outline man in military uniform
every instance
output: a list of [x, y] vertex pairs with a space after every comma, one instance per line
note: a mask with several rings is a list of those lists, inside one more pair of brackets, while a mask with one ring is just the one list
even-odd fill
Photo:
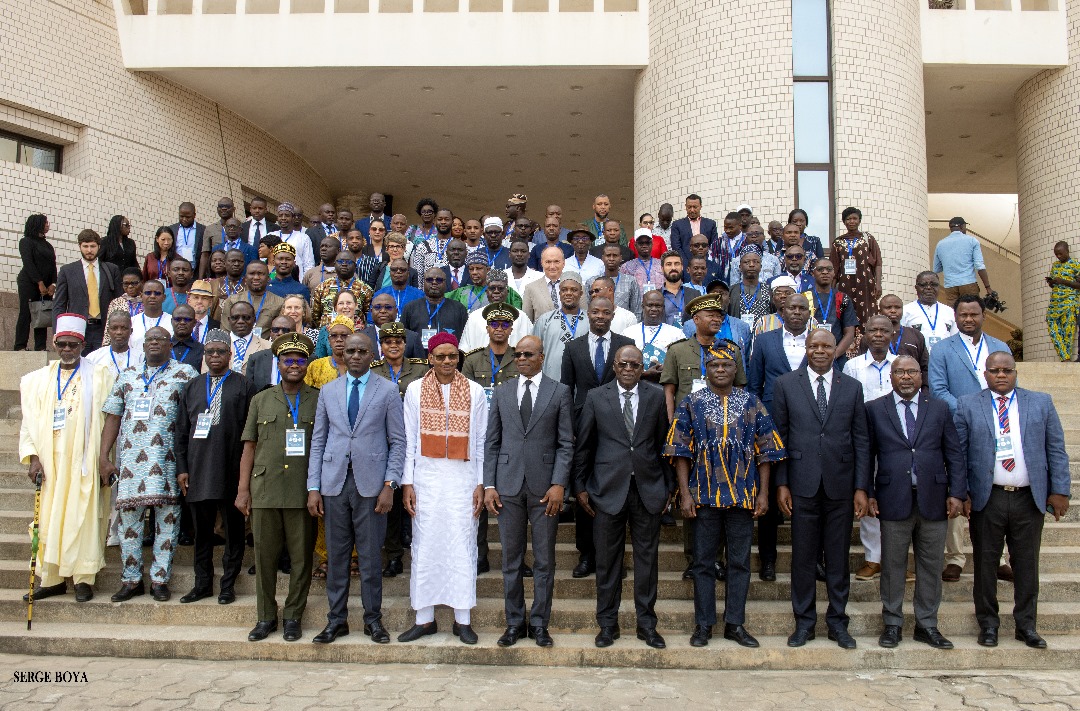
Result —
[[[401, 322], [393, 321], [385, 323], [379, 327], [379, 340], [384, 358], [371, 363], [370, 370], [377, 375], [392, 381], [397, 385], [402, 399], [410, 383], [422, 378], [430, 368], [426, 359], [405, 357], [407, 331]], [[401, 488], [394, 491], [394, 504], [387, 516], [387, 529], [383, 548], [387, 561], [382, 573], [383, 577], [394, 577], [403, 572], [402, 558], [404, 553], [403, 526], [405, 522]]]
[[307, 510], [307, 475], [309, 450], [318, 399], [318, 390], [304, 383], [308, 361], [316, 346], [305, 334], [287, 333], [273, 340], [272, 350], [277, 360], [282, 382], [257, 394], [252, 400], [241, 439], [244, 443], [236, 505], [241, 512], [250, 516], [255, 547], [256, 567], [257, 624], [248, 635], [249, 641], [262, 640], [277, 629], [277, 603], [275, 594], [278, 560], [283, 546], [291, 557], [291, 573], [284, 608], [284, 640], [295, 641], [302, 637], [301, 620], [306, 606], [312, 571], [313, 551], [316, 533], [315, 522]]

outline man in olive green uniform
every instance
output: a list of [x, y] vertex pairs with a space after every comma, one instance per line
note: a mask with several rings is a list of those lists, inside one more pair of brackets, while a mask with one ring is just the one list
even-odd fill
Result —
[[[668, 348], [659, 382], [664, 388], [669, 420], [673, 420], [675, 408], [688, 395], [695, 390], [708, 387], [702, 360], [702, 353], [713, 345], [719, 333], [729, 339], [730, 327], [724, 329], [726, 316], [720, 294], [708, 294], [697, 297], [686, 303], [685, 312], [695, 323], [696, 333], [693, 337], [671, 343]], [[688, 566], [683, 573], [683, 580], [691, 579], [691, 567], [693, 560], [693, 520], [683, 520], [684, 553]], [[736, 355], [736, 373], [734, 383], [735, 387], [746, 387], [747, 381], [741, 350], [733, 338], [729, 341]], [[715, 567], [717, 580], [726, 580], [726, 572], [723, 561], [725, 541], [722, 535]]]
[[[397, 384], [401, 397], [404, 397], [406, 390], [411, 383], [422, 378], [427, 372], [430, 366], [426, 360], [417, 358], [405, 358], [406, 342], [406, 330], [401, 322], [394, 321], [385, 323], [378, 328], [379, 340], [384, 358], [372, 362], [370, 368], [372, 372]], [[387, 515], [387, 527], [383, 548], [386, 558], [386, 563], [382, 573], [383, 577], [394, 577], [403, 572], [402, 558], [404, 553], [403, 526], [405, 518], [402, 496], [402, 492], [400, 488], [394, 490], [394, 501], [392, 509]]]
[[305, 334], [287, 333], [273, 340], [272, 351], [277, 360], [282, 382], [259, 393], [252, 399], [247, 420], [241, 438], [244, 443], [236, 507], [246, 515], [250, 515], [256, 555], [256, 588], [258, 623], [248, 635], [249, 641], [262, 640], [277, 629], [277, 603], [275, 595], [278, 559], [283, 547], [287, 548], [292, 564], [288, 590], [283, 611], [283, 639], [294, 642], [302, 637], [301, 621], [306, 605], [311, 579], [316, 526], [307, 509], [307, 475], [309, 450], [318, 399], [318, 390], [304, 383], [308, 361], [316, 346]]
[[[462, 375], [484, 387], [490, 404], [494, 387], [518, 376], [514, 348], [509, 345], [509, 338], [520, 312], [507, 302], [495, 302], [483, 308], [482, 315], [487, 325], [488, 345], [465, 353], [462, 363]], [[489, 572], [490, 566], [488, 559], [488, 513], [485, 507], [479, 515], [477, 538], [477, 574]]]

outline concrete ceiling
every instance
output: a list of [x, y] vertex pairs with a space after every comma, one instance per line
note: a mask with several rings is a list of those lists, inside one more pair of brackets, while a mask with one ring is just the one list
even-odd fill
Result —
[[159, 73], [210, 98], [271, 133], [308, 162], [326, 180], [333, 194], [378, 191], [394, 195], [395, 209], [412, 217], [416, 199], [428, 195], [462, 215], [478, 215], [487, 211], [499, 215], [511, 193], [526, 192], [534, 220], [551, 202], [563, 206], [564, 222], [590, 216], [592, 196], [603, 191], [613, 198], [613, 215], [628, 220], [633, 204], [633, 97], [637, 70], [621, 68], [483, 68], [311, 69], [187, 69]]

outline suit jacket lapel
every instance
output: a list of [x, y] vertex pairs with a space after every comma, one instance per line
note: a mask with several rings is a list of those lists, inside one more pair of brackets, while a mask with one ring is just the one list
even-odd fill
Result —
[[800, 371], [801, 375], [800, 380], [804, 392], [812, 406], [812, 411], [822, 424], [824, 424], [819, 411], [815, 392], [810, 382], [810, 372], [807, 367], [803, 367]]
[[[829, 395], [827, 399], [827, 405], [825, 417], [823, 425], [827, 422], [833, 413], [835, 408], [835, 404], [839, 395], [846, 386], [845, 381], [841, 378], [839, 373], [834, 370]], [[815, 405], [816, 403], [816, 394], [815, 396]]]
[[359, 425], [363, 418], [366, 410], [377, 393], [382, 384], [378, 382], [380, 378], [369, 375], [368, 380], [363, 395], [360, 400], [358, 413], [352, 431], [354, 432]]
[[996, 439], [997, 433], [997, 425], [995, 413], [996, 407], [992, 393], [987, 389], [982, 391], [979, 400], [985, 404], [980, 408], [983, 412], [983, 417], [990, 430], [992, 443]]
[[[609, 405], [613, 408], [613, 416], [618, 418], [618, 422], [623, 422], [622, 406], [623, 402], [622, 397], [622, 390], [614, 380], [609, 386], [602, 386], [609, 391], [607, 397]], [[643, 405], [643, 390], [639, 385], [638, 392], [639, 397], [638, 410], [639, 417], [635, 418], [635, 435], [637, 428], [637, 423], [640, 419], [640, 415]], [[633, 443], [633, 438], [626, 431], [625, 425], [621, 429], [625, 438], [632, 447]], [[615, 387], [608, 387], [611, 385]]]
[[[928, 399], [927, 395], [920, 391], [917, 397], [918, 407], [918, 413], [916, 416], [915, 432], [910, 441], [916, 441], [922, 429], [928, 413]], [[894, 412], [895, 414], [895, 407], [893, 407]]]
[[[886, 415], [896, 430], [898, 435], [903, 441], [907, 441], [907, 437], [905, 434], [894, 399], [890, 397], [883, 403], [886, 410]], [[920, 398], [918, 407], [923, 408], [923, 402]], [[917, 422], [921, 424], [922, 418], [917, 418]]]
[[547, 406], [551, 399], [556, 388], [556, 381], [550, 377], [544, 376], [541, 381], [534, 399], [534, 403], [532, 413], [527, 431], [537, 419], [538, 414], [542, 412]]
[[777, 355], [778, 360], [783, 366], [786, 372], [790, 372], [790, 365], [788, 361], [786, 352], [784, 348], [783, 339], [783, 327], [778, 330], [779, 338], [774, 339], [774, 343], [773, 348]]

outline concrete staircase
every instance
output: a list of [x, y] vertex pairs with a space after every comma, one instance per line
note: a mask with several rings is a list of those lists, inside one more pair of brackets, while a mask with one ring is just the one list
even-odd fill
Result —
[[[763, 644], [759, 650], [746, 650], [717, 636], [705, 650], [688, 647], [688, 636], [693, 627], [692, 584], [680, 578], [685, 565], [679, 528], [663, 528], [660, 556], [659, 626], [669, 642], [666, 651], [651, 650], [635, 638], [631, 576], [625, 583], [620, 621], [624, 638], [604, 651], [594, 646], [595, 578], [576, 580], [569, 575], [577, 557], [570, 523], [560, 526], [552, 630], [556, 647], [542, 650], [527, 639], [504, 651], [494, 644], [504, 625], [501, 576], [495, 570], [478, 578], [478, 604], [472, 615], [481, 643], [469, 648], [450, 635], [451, 612], [439, 609], [437, 617], [441, 632], [419, 643], [376, 645], [363, 636], [358, 583], [354, 578], [350, 635], [329, 646], [312, 645], [310, 638], [323, 626], [327, 609], [324, 584], [313, 580], [302, 642], [286, 643], [277, 635], [256, 644], [245, 640], [255, 621], [254, 578], [245, 573], [253, 558], [249, 548], [233, 605], [221, 606], [213, 598], [185, 606], [177, 600], [193, 586], [192, 549], [184, 546], [177, 552], [172, 581], [173, 601], [159, 604], [147, 596], [119, 605], [108, 600], [119, 585], [119, 550], [107, 549], [107, 567], [98, 575], [95, 600], [77, 605], [72, 594], [35, 604], [33, 632], [26, 632], [23, 596], [27, 588], [29, 547], [26, 531], [32, 515], [33, 491], [17, 458], [19, 376], [45, 362], [33, 355], [0, 353], [0, 648], [9, 653], [213, 659], [271, 659], [305, 661], [444, 663], [690, 668], [874, 670], [891, 668], [934, 669], [1077, 668], [1080, 664], [1080, 510], [1073, 508], [1064, 522], [1046, 524], [1043, 542], [1039, 630], [1049, 641], [1049, 650], [1033, 651], [1012, 639], [1011, 586], [1001, 582], [1002, 642], [996, 650], [979, 647], [971, 597], [971, 562], [959, 582], [945, 585], [939, 626], [958, 646], [953, 652], [937, 652], [911, 640], [910, 583], [905, 640], [898, 650], [883, 650], [875, 642], [881, 628], [877, 582], [852, 582], [850, 609], [852, 633], [859, 639], [859, 649], [848, 653], [825, 640], [823, 605], [818, 640], [794, 651], [784, 645], [793, 624], [789, 600], [790, 528], [782, 527], [778, 580], [771, 584], [752, 578], [747, 626]], [[1080, 367], [1055, 364], [1022, 364], [1021, 384], [1053, 393], [1065, 428], [1070, 457], [1080, 463]], [[384, 622], [394, 636], [412, 624], [407, 574], [384, 582]], [[497, 570], [501, 552], [496, 521], [490, 527], [492, 565]], [[862, 564], [857, 529], [853, 529], [852, 569]], [[1080, 501], [1080, 464], [1072, 464], [1074, 501]], [[287, 579], [278, 576], [279, 602], [283, 600]], [[527, 599], [533, 589], [531, 580], [525, 582]]]

